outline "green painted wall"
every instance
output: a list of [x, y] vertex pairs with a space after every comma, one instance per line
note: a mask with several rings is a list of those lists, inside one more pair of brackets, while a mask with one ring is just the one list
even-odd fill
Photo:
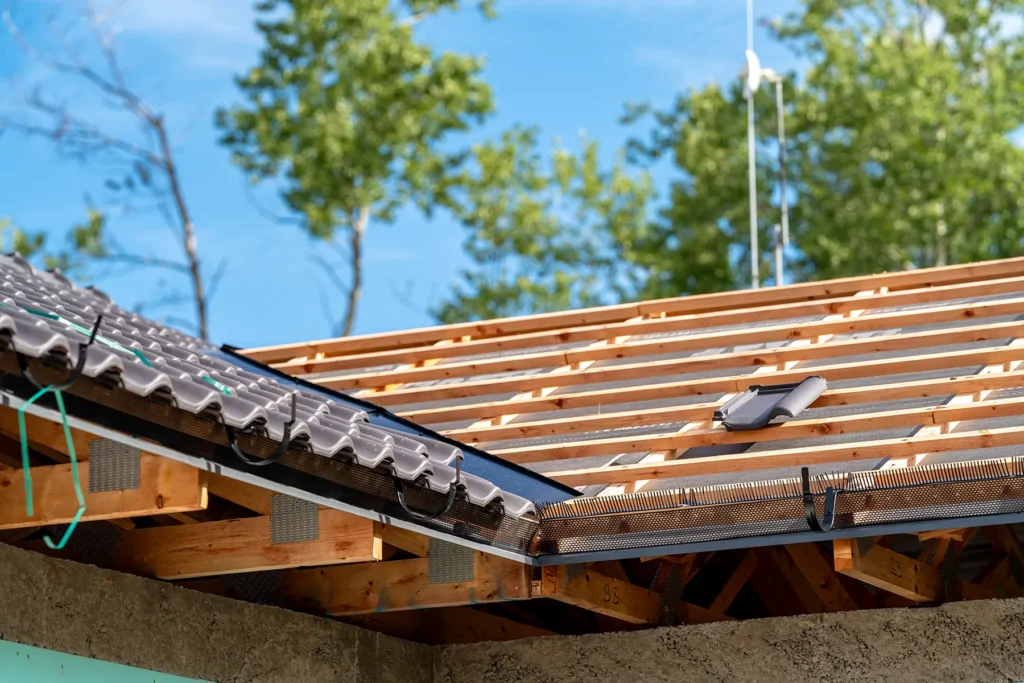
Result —
[[39, 683], [205, 683], [195, 679], [188, 679], [87, 658], [4, 641], [0, 641], [0, 683], [26, 682]]

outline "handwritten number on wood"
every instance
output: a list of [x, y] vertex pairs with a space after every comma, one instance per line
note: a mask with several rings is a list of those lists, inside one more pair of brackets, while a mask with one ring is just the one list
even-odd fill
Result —
[[890, 560], [890, 573], [898, 578], [900, 578], [904, 575], [899, 561], [897, 558], [891, 557]]
[[616, 605], [620, 603], [620, 599], [617, 586], [612, 586], [606, 583], [603, 588], [603, 598], [604, 602], [609, 602]]

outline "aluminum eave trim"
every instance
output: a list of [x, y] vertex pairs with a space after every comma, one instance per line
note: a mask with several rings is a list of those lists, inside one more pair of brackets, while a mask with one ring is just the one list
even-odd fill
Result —
[[[98, 437], [110, 439], [150, 453], [269, 490], [301, 499], [364, 518], [401, 528], [461, 546], [532, 566], [538, 566], [537, 558], [515, 553], [385, 515], [314, 494], [219, 465], [195, 456], [190, 456], [165, 446], [133, 437], [68, 414], [67, 419], [70, 426]], [[36, 404], [29, 404], [24, 412], [58, 424], [63, 423], [59, 412]], [[10, 393], [0, 391], [0, 405], [16, 409], [25, 405], [26, 401]]]
[[682, 554], [815, 542], [827, 540], [868, 537], [886, 535], [915, 533], [965, 527], [980, 527], [1019, 523], [1024, 522], [1024, 512], [972, 517], [946, 518], [887, 524], [878, 524], [824, 532], [804, 532], [745, 537], [693, 543], [563, 554], [542, 555], [536, 559], [536, 566], [548, 566]]

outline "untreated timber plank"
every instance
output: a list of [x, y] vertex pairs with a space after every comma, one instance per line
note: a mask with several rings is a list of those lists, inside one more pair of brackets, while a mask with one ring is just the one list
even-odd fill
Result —
[[[203, 510], [207, 507], [207, 490], [200, 470], [172, 460], [151, 455], [142, 455], [140, 462], [140, 488], [89, 494], [87, 485], [89, 469], [89, 461], [79, 462], [79, 474], [86, 502], [86, 510], [80, 522]], [[21, 470], [5, 470], [0, 473], [0, 530], [71, 522], [78, 511], [78, 503], [74, 494], [71, 463], [31, 468], [33, 490], [34, 514], [30, 517], [26, 515], [26, 500]]]
[[[620, 403], [719, 393], [742, 392], [754, 383], [780, 383], [800, 381], [809, 375], [808, 369], [795, 368], [762, 375], [745, 374], [567, 393], [524, 400], [516, 406], [517, 412], [525, 414], [548, 410], [568, 409], [592, 406], [608, 406]], [[813, 373], [831, 381], [881, 377], [888, 375], [959, 368], [976, 365], [1011, 362], [1020, 359], [1023, 351], [1018, 347], [1002, 345], [961, 351], [943, 352], [856, 362], [843, 362], [813, 367]], [[422, 424], [427, 424], [500, 414], [508, 408], [504, 401], [488, 401], [480, 403], [399, 411], [402, 416]], [[996, 375], [986, 375], [987, 379], [994, 379]]]
[[466, 336], [480, 338], [595, 324], [610, 323], [645, 314], [689, 314], [767, 305], [783, 305], [828, 297], [842, 297], [869, 288], [887, 287], [890, 291], [927, 287], [935, 289], [952, 284], [1019, 276], [1024, 258], [987, 262], [795, 284], [782, 287], [708, 294], [594, 308], [417, 329], [393, 333], [382, 333], [338, 339], [329, 339], [248, 349], [244, 353], [256, 360], [270, 363], [287, 361], [298, 356], [314, 357], [318, 354], [333, 355], [400, 348]]
[[815, 543], [784, 545], [784, 552], [791, 558], [801, 574], [805, 577], [810, 588], [820, 600], [825, 611], [832, 612], [857, 610], [858, 606], [840, 582], [832, 564], [824, 557]]
[[540, 596], [552, 598], [631, 623], [657, 625], [662, 621], [662, 601], [659, 593], [641, 588], [623, 580], [607, 576], [593, 569], [586, 569], [570, 581], [565, 566], [542, 567], [542, 574]]
[[895, 594], [916, 602], [929, 602], [938, 600], [941, 595], [941, 580], [937, 569], [873, 543], [863, 554], [856, 539], [838, 539], [834, 542], [834, 564], [836, 571], [852, 577], [881, 589]]
[[455, 583], [430, 583], [429, 559], [423, 558], [366, 564], [343, 565], [286, 572], [279, 594], [284, 601], [297, 609], [331, 615], [348, 615], [529, 599], [530, 595], [530, 567], [510, 560], [473, 551], [473, 580]]
[[[958, 303], [864, 316], [850, 316], [849, 310], [828, 315], [824, 320], [702, 332], [701, 328], [722, 325], [741, 317], [757, 315], [762, 318], [773, 312], [779, 317], [800, 317], [830, 311], [832, 307], [848, 308], [850, 299], [863, 296], [860, 292], [840, 302], [803, 304], [763, 309], [728, 311], [701, 315], [646, 318], [641, 316], [618, 323], [469, 341], [439, 347], [434, 345], [342, 356], [297, 359], [274, 366], [292, 373], [317, 373], [401, 364], [406, 367], [443, 358], [453, 359], [446, 366], [452, 373], [462, 366], [471, 370], [468, 374], [581, 362], [777, 341], [814, 338], [865, 331], [1010, 315], [1020, 312], [1024, 300], [1020, 298], [981, 302]], [[961, 285], [954, 289], [901, 292], [897, 294], [870, 291], [871, 307], [926, 301], [988, 293], [995, 289], [1024, 292], [1024, 277], [1007, 282]], [[558, 351], [528, 352], [532, 348], [548, 345], [615, 338], [613, 343]], [[505, 356], [469, 363], [459, 363], [458, 357], [500, 352]], [[686, 335], [626, 341], [632, 336], [670, 333], [682, 330], [694, 332]], [[396, 368], [363, 374], [370, 376], [386, 377], [400, 371]], [[523, 350], [519, 355], [507, 354], [512, 350]], [[865, 306], [861, 298], [855, 306]]]
[[265, 516], [176, 526], [156, 527], [125, 532], [117, 549], [117, 567], [123, 571], [163, 579], [184, 579], [235, 573], [381, 560], [380, 546], [375, 537], [373, 521], [334, 510], [320, 509], [319, 514], [319, 536], [318, 540], [272, 544], [270, 518]]
[[[721, 400], [676, 406], [620, 411], [605, 411], [587, 415], [515, 422], [501, 425], [444, 430], [443, 434], [467, 443], [493, 443], [512, 439], [588, 432], [598, 430], [661, 424], [693, 420], [710, 420], [714, 411], [720, 404]], [[1024, 370], [983, 375], [973, 375], [827, 390], [809, 407], [815, 408], [934, 396], [944, 397], [950, 394], [972, 393], [1024, 386]]]
[[[1013, 321], [883, 336], [850, 339], [798, 346], [751, 350], [709, 355], [695, 355], [611, 365], [594, 366], [559, 374], [558, 386], [567, 386], [616, 381], [762, 365], [779, 365], [791, 362], [825, 359], [1009, 338], [1024, 335], [1024, 321]], [[538, 389], [550, 384], [550, 378], [543, 375], [516, 375], [483, 379], [471, 379], [453, 384], [441, 384], [367, 393], [375, 402], [392, 404], [498, 394], [506, 392]], [[427, 368], [411, 369], [387, 378], [387, 382], [415, 382], [465, 376], [463, 371], [448, 365], [435, 365]], [[319, 384], [335, 389], [346, 389], [377, 386], [383, 380], [376, 376], [345, 375], [341, 377], [320, 379]], [[468, 374], [480, 374], [505, 371], [483, 366], [483, 360]], [[509, 363], [508, 370], [520, 369]]]
[[546, 473], [547, 476], [572, 486], [580, 486], [592, 484], [629, 482], [639, 479], [660, 479], [701, 474], [710, 474], [782, 467], [797, 467], [806, 465], [911, 455], [925, 450], [933, 452], [983, 449], [1024, 443], [1024, 427], [1009, 427], [989, 430], [981, 430], [840, 444], [829, 444], [779, 450], [685, 459], [657, 463], [589, 468]]
[[[614, 359], [635, 359], [716, 348], [780, 341], [829, 338], [846, 330], [889, 330], [913, 325], [914, 311], [850, 318], [842, 318], [795, 325], [751, 328], [735, 331], [623, 341], [558, 351], [543, 351], [421, 366], [404, 365], [393, 369], [351, 373], [335, 378], [322, 378], [319, 382], [337, 389], [366, 388], [392, 386], [396, 383], [467, 377]], [[843, 349], [872, 349], [869, 339], [879, 340], [921, 335], [925, 346], [931, 335], [961, 329], [952, 327], [941, 330], [837, 341], [820, 344], [780, 347], [776, 350], [780, 357], [790, 361], [832, 357], [844, 353]], [[985, 303], [971, 308], [955, 307], [945, 315], [954, 320], [1024, 313], [1024, 299]], [[750, 364], [749, 360], [769, 352], [762, 350], [753, 350], [689, 357], [689, 366], [698, 371], [712, 365], [716, 367], [734, 367]], [[655, 366], [663, 361], [641, 361]], [[765, 360], [764, 365], [785, 361]], [[977, 329], [985, 326], [977, 325], [967, 329]]]
[[952, 422], [1014, 416], [1024, 413], [1024, 398], [1012, 398], [972, 403], [951, 404], [805, 420], [792, 420], [759, 430], [741, 431], [730, 431], [723, 427], [626, 437], [600, 438], [582, 441], [548, 445], [490, 449], [491, 453], [515, 463], [528, 463], [667, 449], [681, 449], [714, 445], [752, 443], [836, 435], [922, 425], [943, 425]]
[[264, 515], [270, 515], [271, 499], [275, 492], [219, 474], [210, 472], [209, 475], [208, 486], [211, 493], [240, 506]]

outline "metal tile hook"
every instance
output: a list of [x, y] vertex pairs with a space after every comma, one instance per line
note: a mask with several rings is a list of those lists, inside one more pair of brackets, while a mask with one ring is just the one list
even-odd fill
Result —
[[35, 379], [28, 365], [27, 359], [20, 353], [15, 354], [22, 375], [34, 386], [40, 390], [46, 389], [54, 391], [62, 391], [71, 387], [80, 377], [87, 361], [88, 349], [95, 341], [103, 316], [98, 314], [87, 342], [79, 342], [78, 360], [64, 381], [51, 385], [43, 385]]
[[244, 454], [238, 444], [236, 431], [232, 427], [225, 425], [229, 445], [237, 457], [247, 465], [259, 467], [268, 465], [277, 461], [286, 453], [291, 440], [291, 430], [296, 420], [296, 413], [298, 392], [291, 392], [291, 398], [290, 419], [284, 426], [282, 438], [272, 454], [265, 459], [252, 458]]
[[826, 487], [824, 504], [823, 519], [819, 521], [815, 508], [813, 495], [810, 489], [809, 468], [803, 467], [801, 471], [802, 494], [803, 498], [804, 514], [811, 531], [824, 532], [830, 531], [833, 527], [835, 514], [836, 498], [839, 491], [831, 486]]
[[458, 487], [461, 483], [461, 462], [464, 456], [461, 452], [456, 456], [455, 467], [456, 474], [448, 492], [445, 506], [440, 511], [430, 514], [419, 513], [410, 509], [405, 501], [404, 488], [404, 482], [397, 476], [393, 478], [397, 495], [398, 501], [405, 512], [410, 516], [416, 519], [423, 520], [431, 520], [436, 519], [448, 513], [453, 505], [457, 492]]

